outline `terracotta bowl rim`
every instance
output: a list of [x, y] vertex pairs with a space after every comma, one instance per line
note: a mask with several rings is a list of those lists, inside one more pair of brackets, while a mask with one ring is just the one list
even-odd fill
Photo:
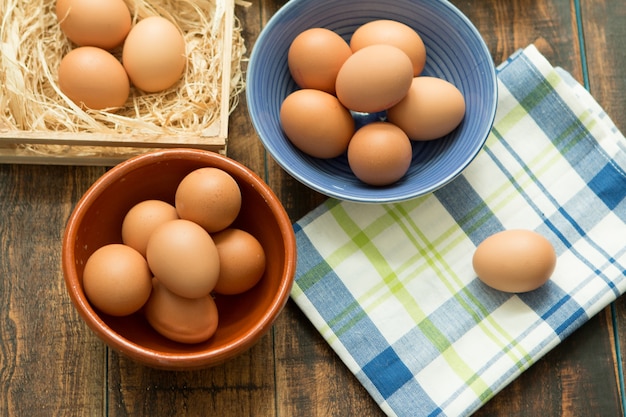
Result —
[[[174, 148], [148, 152], [128, 159], [113, 167], [96, 180], [81, 197], [71, 213], [63, 236], [62, 249], [62, 266], [65, 284], [72, 302], [82, 318], [97, 336], [107, 344], [127, 356], [145, 364], [164, 369], [192, 369], [217, 365], [247, 350], [254, 344], [269, 330], [289, 299], [294, 280], [297, 254], [295, 235], [291, 221], [280, 201], [269, 186], [254, 172], [244, 165], [228, 157], [215, 152], [188, 148]], [[280, 285], [270, 304], [269, 309], [240, 337], [216, 350], [184, 353], [180, 352], [164, 352], [142, 346], [125, 338], [108, 326], [91, 306], [84, 295], [75, 267], [74, 252], [75, 240], [81, 223], [92, 202], [98, 198], [108, 186], [126, 175], [129, 171], [161, 161], [179, 159], [203, 161], [209, 166], [223, 167], [230, 172], [236, 172], [238, 177], [250, 184], [265, 200], [276, 218], [285, 247], [285, 258]]]

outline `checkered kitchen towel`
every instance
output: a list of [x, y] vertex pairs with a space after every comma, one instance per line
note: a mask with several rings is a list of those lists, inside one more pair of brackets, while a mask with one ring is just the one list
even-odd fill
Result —
[[[316, 328], [389, 416], [468, 416], [626, 289], [626, 172], [626, 141], [589, 94], [563, 70], [553, 68], [533, 45], [515, 54], [498, 68], [499, 104], [494, 128], [485, 146], [463, 175], [435, 193], [399, 204], [375, 205], [328, 200], [294, 225], [300, 254], [292, 297]], [[476, 247], [486, 236], [510, 227], [536, 230], [553, 243], [559, 259], [550, 282], [536, 291], [514, 295], [490, 289], [476, 279], [470, 262]]]

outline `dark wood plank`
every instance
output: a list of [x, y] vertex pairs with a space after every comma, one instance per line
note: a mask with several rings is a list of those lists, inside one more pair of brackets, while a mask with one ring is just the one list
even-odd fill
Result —
[[274, 363], [272, 359], [272, 335], [267, 335], [248, 351], [236, 358], [222, 365], [197, 371], [180, 372], [157, 370], [143, 366], [111, 351], [109, 357], [109, 383], [107, 390], [109, 407], [107, 416], [192, 416], [211, 415], [228, 417], [245, 416], [271, 417], [275, 415]]
[[278, 416], [336, 417], [353, 416], [371, 417], [384, 415], [380, 408], [320, 335], [294, 303], [290, 301], [285, 312], [277, 324], [275, 332], [277, 357], [276, 370], [277, 378]]
[[[0, 415], [33, 416], [65, 415], [122, 416], [150, 415], [289, 416], [382, 416], [382, 412], [293, 302], [289, 302], [270, 333], [249, 351], [223, 366], [192, 372], [168, 372], [144, 367], [107, 349], [78, 317], [65, 291], [60, 264], [62, 232], [69, 214], [84, 191], [104, 172], [104, 168], [0, 165]], [[480, 409], [476, 416], [525, 415], [622, 416], [611, 313], [607, 308], [577, 331]], [[584, 80], [575, 4], [572, 0], [452, 0], [478, 26], [497, 64], [517, 49], [534, 42], [553, 64], [562, 66], [580, 80]], [[626, 55], [622, 51], [626, 30], [623, 24], [626, 12], [620, 1], [580, 2], [588, 75], [591, 91], [622, 131], [626, 131]], [[272, 186], [294, 222], [326, 198], [312, 191], [291, 178], [265, 153], [247, 116], [244, 94], [231, 117], [229, 155], [250, 167]], [[285, 0], [260, 0], [245, 8], [237, 6], [249, 53], [263, 25]], [[626, 351], [626, 303], [621, 297], [615, 304], [618, 339], [622, 351]]]
[[501, 63], [517, 50], [530, 44], [534, 43], [552, 64], [566, 68], [576, 79], [582, 79], [582, 75], [574, 12], [572, 8], [572, 0], [550, 0], [546, 1], [534, 0], [516, 0], [512, 1], [496, 0], [454, 0], [450, 1], [466, 14], [482, 34], [496, 64]]
[[487, 416], [502, 415], [523, 417], [531, 415], [554, 416], [564, 415], [585, 417], [620, 416], [619, 394], [615, 378], [612, 374], [613, 366], [612, 344], [609, 336], [612, 329], [610, 325], [610, 312], [603, 310], [600, 314], [592, 319], [535, 364], [478, 411], [475, 416]]
[[[626, 37], [626, 10], [622, 2], [601, 0], [592, 2], [581, 2], [581, 13], [590, 91], [611, 118], [622, 133], [626, 132], [626, 63], [626, 55], [623, 48]], [[615, 317], [617, 336], [615, 342], [617, 346], [614, 353], [615, 367], [612, 373], [607, 373], [607, 378], [615, 379], [618, 386], [624, 377], [623, 370], [626, 366], [626, 309], [626, 301], [622, 296], [614, 304]], [[623, 399], [626, 394], [622, 391], [622, 406], [625, 404]], [[622, 416], [626, 412], [622, 408]], [[616, 356], [621, 353], [621, 358]]]
[[[543, 359], [533, 366], [477, 412], [477, 416], [507, 415], [512, 416], [543, 415], [620, 415], [618, 386], [614, 375], [613, 352], [614, 347], [610, 340], [612, 329], [610, 310], [606, 309], [558, 346]], [[579, 81], [583, 83], [583, 62], [579, 45], [577, 14], [572, 1], [549, 1], [513, 2], [484, 0], [477, 2], [454, 2], [468, 15], [481, 31], [497, 64], [518, 49], [533, 42], [553, 65], [565, 68]], [[585, 31], [587, 50], [593, 49], [598, 58], [609, 51], [598, 46], [604, 39], [591, 36]], [[606, 74], [597, 68], [592, 79], [601, 79], [613, 73]], [[593, 9], [597, 7], [595, 3], [588, 6]], [[597, 22], [598, 15], [591, 18]], [[595, 10], [601, 15], [603, 10]]]
[[[557, 415], [567, 411], [596, 409], [604, 415], [610, 415], [616, 411], [618, 395], [614, 379], [603, 378], [606, 372], [611, 370], [611, 355], [612, 345], [607, 341], [611, 328], [605, 311], [586, 326], [587, 332], [582, 331], [568, 340], [546, 359], [542, 361], [491, 402], [479, 415], [499, 415], [504, 413], [514, 415]], [[501, 1], [455, 2], [475, 23], [484, 35], [496, 63], [501, 62], [517, 49], [533, 42], [553, 64], [567, 68], [577, 79], [582, 80], [582, 68], [575, 14], [570, 3], [565, 1], [512, 3]], [[306, 380], [308, 385], [316, 386], [309, 380], [319, 373], [316, 368], [306, 364], [318, 361], [301, 359], [291, 363], [295, 371], [286, 375], [297, 380], [298, 367], [312, 370]], [[287, 179], [279, 182], [282, 193], [290, 198], [308, 199], [306, 191], [302, 197], [297, 185]], [[310, 406], [312, 399], [299, 397], [290, 403], [287, 415], [303, 406]], [[576, 382], [583, 376], [594, 382], [590, 384]], [[601, 358], [588, 366], [589, 355]], [[580, 353], [573, 358], [567, 354], [573, 349]], [[311, 349], [300, 351], [299, 356], [310, 354]], [[596, 336], [591, 339], [598, 343], [589, 342], [589, 331]], [[301, 212], [307, 204], [300, 201]], [[288, 338], [283, 344], [290, 346]], [[546, 406], [546, 398], [551, 405]], [[377, 412], [371, 409], [372, 416]], [[277, 176], [283, 175], [279, 170]]]
[[33, 416], [101, 414], [105, 407], [101, 388], [105, 374], [103, 346], [90, 331], [75, 311], [66, 292], [60, 267], [61, 259], [61, 239], [66, 221], [73, 206], [89, 184], [102, 173], [102, 168], [84, 169], [69, 167], [56, 167], [0, 165], [0, 415], [26, 415]]
[[[342, 416], [351, 415], [368, 416], [383, 415], [376, 404], [329, 347], [294, 303], [290, 301], [276, 323], [273, 329], [276, 366], [277, 416]], [[248, 161], [247, 156], [262, 154], [258, 159], [266, 161], [264, 178], [280, 198], [291, 219], [296, 221], [327, 198], [312, 191], [293, 179], [280, 168], [265, 151], [253, 130], [248, 119], [238, 118], [236, 111], [231, 126], [235, 123], [238, 132], [243, 132], [254, 140], [248, 141], [229, 154], [236, 159]], [[285, 1], [265, 1], [253, 5], [245, 11], [247, 40], [252, 44], [264, 24]], [[236, 137], [232, 140], [240, 141], [241, 137]]]
[[624, 43], [626, 39], [626, 9], [623, 2], [618, 1], [599, 0], [591, 2], [580, 1], [582, 9], [581, 13], [584, 32], [585, 49], [591, 93], [610, 116], [622, 133], [626, 131], [626, 58], [626, 53], [624, 49]]
[[[272, 332], [262, 338], [253, 348], [228, 363], [209, 369], [185, 372], [174, 372], [151, 369], [138, 364], [111, 351], [109, 357], [109, 416], [166, 415], [186, 416], [213, 415], [226, 417], [245, 416], [272, 417], [276, 412], [274, 357], [274, 342]], [[228, 155], [251, 169], [264, 179], [266, 169], [264, 151], [249, 120], [245, 100], [245, 94], [240, 94], [239, 103], [229, 119]], [[262, 4], [254, 3], [248, 7], [237, 6], [236, 14], [242, 25], [248, 54], [261, 26]]]

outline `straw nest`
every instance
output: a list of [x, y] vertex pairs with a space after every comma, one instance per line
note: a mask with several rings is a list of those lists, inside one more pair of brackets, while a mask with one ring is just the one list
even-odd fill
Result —
[[[57, 81], [57, 70], [62, 58], [74, 47], [60, 30], [55, 13], [55, 0], [0, 0], [1, 23], [0, 32], [0, 130], [9, 131], [120, 134], [145, 134], [185, 136], [212, 135], [221, 113], [222, 72], [225, 48], [224, 35], [225, 15], [224, 2], [219, 0], [126, 0], [134, 22], [151, 15], [162, 15], [177, 25], [185, 37], [188, 57], [186, 71], [178, 84], [163, 92], [147, 94], [133, 88], [125, 107], [114, 112], [83, 110], [72, 102], [60, 91]], [[230, 82], [229, 114], [238, 103], [238, 96], [244, 87], [241, 63], [246, 52], [239, 22], [235, 15], [232, 34], [231, 73]], [[112, 54], [121, 57], [121, 47]]]

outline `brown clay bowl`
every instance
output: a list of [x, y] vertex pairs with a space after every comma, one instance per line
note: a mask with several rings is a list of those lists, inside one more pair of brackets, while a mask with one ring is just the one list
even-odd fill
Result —
[[[213, 152], [189, 149], [171, 149], [152, 152], [131, 158], [108, 171], [92, 185], [76, 205], [68, 221], [62, 243], [62, 264], [66, 286], [72, 302], [82, 318], [96, 335], [112, 348], [132, 359], [155, 368], [179, 370], [195, 369], [217, 365], [246, 351], [267, 333], [288, 300], [294, 277], [296, 262], [296, 246], [294, 232], [289, 218], [280, 202], [266, 183], [252, 171], [234, 160]], [[206, 342], [195, 344], [182, 344], [168, 340], [154, 331], [140, 312], [127, 317], [114, 317], [101, 313], [90, 304], [83, 291], [82, 278], [84, 266], [89, 256], [98, 248], [108, 243], [121, 243], [121, 227], [124, 216], [133, 205], [147, 199], [159, 199], [172, 203], [177, 185], [186, 174], [200, 167], [216, 167], [228, 172], [239, 184], [242, 194], [242, 209], [233, 226], [246, 230], [258, 239], [266, 252], [266, 271], [260, 282], [250, 290], [242, 294], [230, 296], [215, 296], [219, 314], [219, 324], [216, 333]]]

